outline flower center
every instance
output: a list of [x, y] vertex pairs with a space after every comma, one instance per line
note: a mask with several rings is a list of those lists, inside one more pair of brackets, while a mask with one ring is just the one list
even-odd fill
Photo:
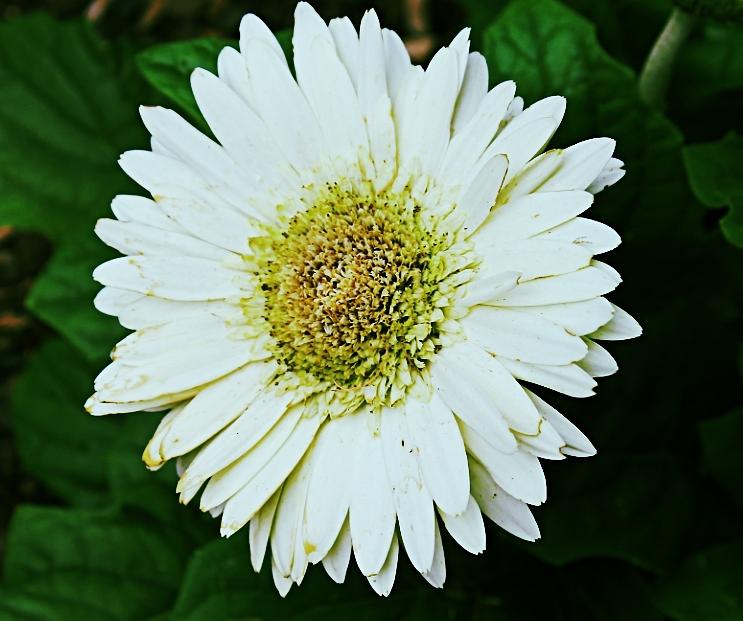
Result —
[[[448, 234], [438, 234], [407, 194], [363, 194], [334, 185], [325, 186], [310, 207], [288, 219], [268, 236], [259, 261], [259, 276], [265, 299], [263, 314], [269, 325], [276, 357], [290, 372], [343, 389], [367, 389], [381, 382], [383, 394], [397, 381], [409, 384], [410, 369], [423, 367], [436, 350], [437, 323], [444, 315], [437, 305], [441, 297], [440, 283], [447, 275], [445, 251], [451, 244]], [[377, 389], [375, 396], [384, 398]]]

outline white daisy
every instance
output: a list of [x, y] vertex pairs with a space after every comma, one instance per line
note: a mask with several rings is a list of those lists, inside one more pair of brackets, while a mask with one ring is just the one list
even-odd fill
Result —
[[540, 534], [528, 506], [544, 503], [547, 488], [539, 460], [595, 454], [584, 434], [521, 382], [581, 398], [593, 394], [594, 378], [616, 372], [616, 362], [594, 339], [626, 339], [640, 334], [638, 323], [603, 297], [621, 282], [617, 272], [592, 257], [615, 248], [621, 240], [611, 228], [583, 217], [597, 191], [623, 175], [610, 138], [591, 139], [564, 150], [542, 151], [563, 117], [565, 99], [551, 96], [524, 109], [511, 81], [489, 90], [485, 58], [469, 51], [468, 29], [437, 53], [426, 70], [412, 64], [398, 35], [381, 27], [373, 10], [365, 14], [358, 33], [346, 17], [326, 24], [307, 3], [298, 4], [293, 40], [296, 81], [274, 36], [255, 15], [246, 15], [240, 26], [240, 52], [226, 47], [219, 56], [218, 76], [198, 68], [191, 77], [194, 96], [217, 141], [210, 140], [169, 109], [144, 107], [140, 113], [152, 136], [152, 150], [125, 152], [120, 165], [154, 197], [117, 196], [112, 205], [116, 220], [101, 219], [95, 231], [107, 243], [126, 255], [98, 266], [93, 277], [104, 285], [95, 306], [135, 331], [117, 345], [86, 406], [93, 415], [169, 409], [143, 456], [152, 470], [177, 457], [181, 502], [188, 503], [200, 492], [201, 509], [221, 518], [221, 533], [227, 537], [249, 523], [252, 566], [260, 569], [270, 540], [270, 564], [280, 593], [301, 582], [309, 563], [322, 562], [333, 580], [343, 582], [352, 550], [358, 567], [379, 594], [392, 589], [401, 543], [414, 567], [433, 585], [441, 587], [445, 577], [442, 526], [463, 548], [478, 554], [486, 548], [482, 513], [515, 536], [534, 541]]

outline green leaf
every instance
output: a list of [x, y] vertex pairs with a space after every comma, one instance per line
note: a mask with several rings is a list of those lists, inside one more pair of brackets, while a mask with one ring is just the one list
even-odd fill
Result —
[[0, 620], [58, 621], [62, 619], [83, 619], [87, 621], [126, 621], [143, 620], [167, 610], [175, 597], [189, 550], [180, 539], [166, 529], [156, 529], [101, 512], [25, 506], [16, 510], [9, 533], [4, 565], [4, 581], [0, 590]]
[[[92, 382], [97, 372], [96, 367], [86, 361], [69, 345], [61, 341], [49, 341], [30, 357], [26, 369], [16, 382], [12, 394], [12, 417], [17, 449], [25, 470], [41, 481], [58, 496], [73, 504], [80, 505], [106, 504], [109, 498], [109, 478], [108, 461], [118, 455], [139, 457], [146, 442], [160, 419], [160, 414], [140, 413], [121, 416], [91, 417], [83, 408], [83, 404], [92, 391]], [[163, 502], [174, 502], [172, 498], [163, 496]], [[141, 471], [146, 477], [146, 471], [140, 462]]]
[[724, 416], [702, 421], [699, 425], [699, 431], [701, 442], [704, 469], [717, 479], [739, 505], [743, 508], [743, 482], [740, 475], [740, 440], [743, 436], [743, 406]]
[[[199, 110], [190, 86], [190, 76], [194, 69], [203, 68], [213, 73], [217, 73], [217, 62], [219, 53], [226, 47], [238, 48], [237, 41], [220, 38], [203, 38], [156, 45], [137, 54], [137, 65], [140, 72], [147, 81], [181, 111], [186, 113], [203, 131], [208, 131], [208, 127]], [[291, 31], [283, 31], [275, 34], [287, 57], [291, 60]]]
[[743, 249], [743, 138], [733, 133], [716, 142], [684, 147], [684, 159], [691, 186], [697, 197], [703, 204], [710, 208], [729, 207], [729, 211], [720, 221], [721, 228], [728, 241], [738, 247]]
[[[559, 565], [586, 558], [601, 557], [622, 559], [648, 571], [661, 572], [671, 565], [690, 525], [692, 504], [689, 490], [674, 461], [663, 455], [651, 455], [643, 457], [623, 458], [600, 457], [591, 463], [584, 462], [571, 467], [571, 490], [553, 488], [552, 498], [537, 514], [543, 538], [525, 549], [548, 562]], [[647, 512], [652, 506], [652, 520]]]
[[686, 561], [677, 573], [665, 582], [658, 591], [656, 600], [660, 608], [672, 619], [682, 621], [740, 621], [743, 617], [743, 540], [707, 549]]
[[118, 167], [117, 158], [122, 151], [143, 143], [145, 139], [136, 116], [136, 106], [132, 98], [138, 94], [139, 83], [132, 74], [126, 50], [102, 43], [89, 24], [78, 22], [59, 23], [41, 14], [0, 24], [0, 82], [4, 87], [0, 103], [0, 223], [38, 231], [51, 238], [57, 251], [48, 271], [37, 279], [29, 298], [29, 309], [71, 341], [90, 359], [99, 359], [121, 333], [113, 319], [102, 317], [92, 306], [91, 267], [112, 255], [101, 244], [94, 241], [93, 227], [97, 218], [108, 214], [108, 205], [115, 194], [135, 189]]

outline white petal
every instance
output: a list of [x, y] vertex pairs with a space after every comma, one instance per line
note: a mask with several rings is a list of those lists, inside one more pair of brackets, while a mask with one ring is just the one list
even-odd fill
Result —
[[287, 440], [291, 434], [295, 433], [302, 414], [302, 408], [298, 405], [289, 409], [271, 429], [248, 451], [228, 466], [214, 475], [209, 481], [201, 497], [200, 506], [203, 511], [226, 501], [257, 475]]
[[416, 455], [416, 447], [413, 443], [408, 430], [404, 411], [400, 408], [387, 408], [382, 412], [381, 429], [382, 441], [387, 475], [392, 486], [393, 497], [399, 521], [399, 527], [405, 548], [414, 567], [420, 572], [427, 572], [432, 566], [435, 543], [435, 517], [432, 500], [422, 480]]
[[310, 480], [305, 511], [305, 527], [304, 544], [310, 562], [317, 563], [325, 557], [333, 545], [344, 522], [350, 505], [351, 487], [353, 480], [353, 465], [357, 447], [356, 439], [362, 418], [350, 414], [327, 422], [320, 431], [313, 449], [317, 453]]
[[554, 460], [561, 460], [565, 458], [563, 451], [565, 444], [564, 440], [548, 421], [542, 418], [538, 434], [534, 435], [519, 435], [518, 439], [521, 449], [539, 458]]
[[438, 522], [435, 522], [435, 550], [432, 565], [430, 570], [422, 574], [429, 584], [437, 588], [443, 588], [446, 577], [446, 570], [444, 552]]
[[580, 190], [585, 190], [599, 175], [613, 153], [615, 146], [615, 141], [608, 138], [594, 138], [574, 145], [564, 150], [561, 165], [555, 174], [542, 186], [541, 191]]
[[614, 314], [611, 320], [605, 325], [590, 335], [591, 338], [601, 340], [622, 340], [639, 337], [642, 333], [642, 329], [638, 322], [625, 311], [613, 304]]
[[561, 240], [582, 247], [593, 255], [604, 253], [614, 249], [621, 243], [621, 238], [612, 228], [602, 223], [582, 217], [578, 217], [540, 234], [536, 239]]
[[[368, 577], [380, 571], [383, 565], [395, 531], [396, 514], [392, 497], [392, 489], [386, 474], [381, 437], [372, 431], [365, 429], [360, 435], [359, 457], [356, 461], [350, 508], [350, 522], [355, 558], [361, 572]], [[365, 422], [371, 420], [371, 415], [364, 414]]]
[[203, 389], [197, 396], [188, 403], [182, 415], [172, 426], [162, 444], [163, 455], [168, 459], [188, 452], [198, 447], [244, 412], [264, 388], [277, 367], [275, 361], [260, 361], [249, 364]]
[[147, 445], [143, 453], [143, 460], [149, 470], [158, 470], [164, 463], [161, 454], [161, 446], [163, 437], [167, 434], [174, 420], [179, 416], [183, 409], [183, 404], [175, 407], [167, 414], [162, 418], [153, 436]]
[[459, 545], [472, 554], [480, 554], [485, 550], [486, 544], [486, 533], [482, 515], [477, 503], [474, 498], [470, 495], [465, 511], [457, 515], [448, 514], [440, 510], [439, 511], [447, 530]]
[[498, 273], [483, 273], [479, 275], [466, 285], [466, 290], [461, 303], [464, 308], [469, 308], [476, 305], [486, 303], [499, 298], [516, 287], [520, 274], [519, 272], [509, 271]]
[[244, 59], [239, 51], [231, 47], [226, 47], [219, 53], [217, 65], [219, 78], [246, 103], [249, 103], [251, 99], [251, 89], [249, 77]]
[[[526, 396], [521, 386], [497, 359], [472, 342], [465, 341], [449, 348], [460, 361], [467, 361], [467, 371], [456, 375], [455, 380], [466, 376], [472, 389], [478, 392], [483, 400], [488, 403], [491, 416], [496, 415], [504, 419], [510, 429], [524, 433], [537, 433], [539, 417], [535, 409]], [[514, 450], [510, 442], [503, 447], [494, 436], [485, 434], [460, 415], [460, 419], [480, 432], [489, 442], [507, 452]]]
[[[211, 442], [201, 450], [179, 482], [178, 491], [199, 485], [213, 475], [231, 464], [244, 455], [263, 438], [273, 426], [286, 412], [291, 396], [286, 394], [278, 395], [271, 392], [262, 392], [237, 419], [213, 438]], [[227, 499], [223, 497], [204, 507], [208, 508], [222, 502]]]
[[204, 301], [188, 302], [168, 300], [154, 296], [139, 294], [135, 292], [126, 292], [135, 294], [137, 298], [120, 310], [118, 315], [120, 323], [126, 328], [138, 330], [178, 320], [211, 314], [223, 320], [226, 324], [235, 325], [244, 324], [245, 316], [241, 305], [222, 301]]
[[469, 315], [462, 320], [462, 324], [469, 339], [475, 342], [490, 353], [525, 362], [552, 365], [562, 365], [581, 360], [587, 355], [587, 346], [579, 337], [569, 334], [562, 326], [529, 313], [499, 308], [478, 307], [472, 310]]
[[516, 87], [514, 82], [508, 81], [500, 84], [493, 88], [479, 103], [477, 110], [467, 124], [456, 132], [448, 148], [445, 160], [441, 172], [453, 183], [460, 183], [467, 178], [498, 130], [509, 103], [513, 97]]
[[502, 241], [491, 244], [480, 243], [477, 248], [477, 253], [485, 259], [483, 265], [487, 273], [500, 273], [504, 271], [515, 271], [521, 274], [520, 281], [562, 274], [575, 271], [589, 265], [591, 261], [591, 253], [583, 247], [567, 242], [537, 237], [536, 238], [507, 242]]
[[540, 537], [539, 529], [527, 504], [512, 497], [496, 484], [486, 470], [477, 461], [471, 460], [471, 467], [473, 482], [473, 493], [482, 510], [493, 522], [513, 535], [528, 541], [534, 541]]
[[231, 253], [188, 235], [161, 229], [134, 222], [121, 222], [110, 219], [99, 219], [94, 229], [100, 239], [123, 254], [130, 255], [146, 254], [151, 255], [174, 256], [189, 256], [202, 258], [215, 261], [228, 261], [236, 256]]
[[586, 436], [572, 423], [555, 409], [535, 394], [528, 391], [528, 393], [538, 410], [541, 416], [545, 418], [561, 436], [567, 445], [560, 450], [566, 455], [580, 457], [588, 457], [596, 454], [596, 450]]
[[397, 536], [393, 536], [392, 542], [381, 570], [376, 574], [368, 576], [369, 583], [377, 594], [385, 597], [390, 594], [394, 581], [397, 567], [399, 552], [399, 546]]
[[594, 180], [586, 189], [592, 193], [595, 194], [612, 185], [624, 177], [626, 171], [622, 168], [624, 164], [621, 160], [611, 157], [604, 168]]
[[508, 167], [508, 158], [504, 155], [495, 155], [482, 167], [462, 196], [459, 205], [466, 215], [465, 223], [462, 230], [470, 233], [475, 231], [485, 219], [494, 205]]
[[134, 257], [122, 257], [108, 261], [98, 266], [93, 273], [94, 279], [105, 285], [174, 300], [191, 301], [212, 300], [247, 296], [253, 289], [251, 277], [246, 273], [228, 268], [217, 262], [199, 258], [185, 257], [138, 256]]
[[529, 504], [538, 505], [546, 501], [546, 481], [538, 458], [521, 450], [511, 453], [505, 453], [497, 449], [490, 444], [473, 429], [462, 423], [460, 425], [468, 452], [481, 462], [496, 482], [511, 495]]
[[559, 366], [529, 364], [499, 357], [500, 361], [516, 378], [543, 386], [567, 395], [580, 398], [592, 396], [594, 393], [593, 389], [597, 384], [591, 376], [575, 364]]
[[477, 242], [488, 245], [503, 242], [526, 239], [565, 222], [584, 212], [593, 203], [593, 194], [581, 191], [552, 193], [541, 192], [530, 194], [499, 205], [492, 210], [486, 222], [476, 233]]
[[141, 196], [125, 195], [118, 195], [113, 200], [111, 204], [111, 208], [117, 219], [123, 222], [134, 222], [168, 231], [183, 232], [181, 227], [175, 222], [164, 214], [155, 201]]
[[589, 339], [585, 339], [588, 346], [588, 354], [577, 364], [593, 377], [604, 377], [609, 376], [617, 372], [618, 366], [616, 362], [609, 352], [600, 345]]
[[320, 155], [323, 144], [322, 137], [316, 120], [306, 100], [285, 63], [281, 61], [273, 50], [263, 42], [253, 39], [247, 42], [246, 54], [249, 60], [249, 71], [254, 89], [253, 105], [269, 130], [278, 147], [298, 171], [316, 166], [321, 160]]
[[456, 105], [452, 125], [452, 133], [455, 134], [463, 128], [471, 119], [487, 94], [488, 84], [488, 72], [486, 60], [480, 53], [474, 52], [469, 54], [467, 61], [463, 80]]
[[227, 502], [222, 519], [221, 531], [224, 536], [229, 536], [241, 528], [270, 497], [288, 476], [302, 457], [309, 446], [323, 418], [319, 413], [308, 417], [303, 417], [295, 431], [259, 473], [244, 487]]
[[528, 281], [518, 284], [515, 288], [492, 301], [493, 305], [510, 307], [517, 306], [542, 306], [583, 301], [602, 296], [614, 290], [617, 285], [616, 279], [612, 277], [602, 270], [592, 265], [575, 272]]
[[501, 203], [505, 203], [529, 194], [538, 190], [542, 185], [558, 168], [562, 160], [562, 151], [554, 149], [543, 153], [529, 162], [504, 188], [499, 198]]
[[334, 18], [329, 23], [329, 29], [335, 43], [337, 52], [347, 71], [355, 86], [358, 80], [357, 78], [359, 59], [359, 36], [350, 19], [346, 17], [341, 18]]
[[346, 521], [343, 526], [333, 546], [328, 553], [323, 559], [323, 565], [326, 571], [333, 581], [339, 584], [344, 583], [350, 559], [352, 547], [351, 533], [348, 521]]
[[286, 597], [294, 582], [289, 577], [282, 575], [274, 560], [272, 563], [272, 576], [276, 587], [281, 597]]
[[434, 393], [429, 403], [423, 403], [412, 397], [408, 398], [406, 404], [406, 416], [411, 437], [418, 448], [418, 460], [425, 484], [434, 501], [441, 510], [453, 514], [458, 514], [466, 508], [469, 496], [469, 477], [467, 459], [464, 444], [454, 416], [438, 395]]
[[113, 287], [104, 287], [99, 291], [94, 300], [94, 305], [97, 310], [108, 315], [117, 316], [128, 306], [142, 298], [142, 294], [137, 292]]
[[[465, 343], [461, 343], [443, 349], [431, 366], [431, 375], [434, 387], [445, 403], [450, 407], [457, 417], [475, 429], [503, 451], [516, 451], [516, 442], [503, 415], [496, 406], [495, 394], [491, 387], [490, 374], [482, 364], [482, 356], [491, 356], [480, 349]], [[467, 383], [460, 380], [464, 377], [468, 378]]]
[[255, 515], [250, 521], [249, 534], [249, 539], [251, 559], [252, 566], [255, 572], [259, 572], [263, 563], [276, 509], [282, 489], [278, 489], [273, 495]]
[[286, 58], [282, 49], [276, 38], [270, 29], [260, 18], [253, 14], [246, 14], [242, 19], [239, 27], [240, 37], [240, 48], [248, 64], [255, 61], [248, 55], [248, 44], [253, 41], [259, 41], [265, 44], [268, 49], [272, 50], [279, 60], [286, 64]]
[[580, 336], [584, 336], [593, 332], [610, 321], [614, 311], [611, 304], [604, 298], [599, 297], [579, 302], [541, 306], [517, 307], [509, 307], [513, 310], [531, 313], [563, 326], [569, 333]]

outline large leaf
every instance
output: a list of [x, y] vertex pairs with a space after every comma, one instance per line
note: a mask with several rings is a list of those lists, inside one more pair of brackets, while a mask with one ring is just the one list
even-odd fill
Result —
[[[679, 474], [677, 465], [665, 455], [652, 455], [638, 458], [597, 458], [598, 463], [583, 463], [572, 468], [572, 490], [556, 489], [553, 498], [537, 513], [543, 538], [527, 549], [546, 561], [560, 565], [588, 557], [608, 557], [628, 561], [643, 569], [660, 573], [675, 561], [691, 519], [691, 500], [687, 483]], [[652, 506], [652, 519], [647, 513]]]
[[143, 447], [161, 415], [144, 413], [96, 418], [84, 412], [83, 403], [92, 390], [92, 381], [96, 373], [94, 365], [85, 361], [71, 346], [61, 341], [50, 341], [31, 357], [24, 372], [17, 380], [12, 395], [13, 424], [17, 448], [25, 469], [60, 497], [73, 504], [86, 505], [105, 503], [109, 497], [109, 483], [108, 460], [117, 455], [140, 457]]
[[729, 210], [719, 223], [726, 238], [737, 247], [743, 248], [743, 138], [732, 133], [717, 142], [687, 146], [684, 150], [684, 160], [691, 185], [698, 199], [709, 208], [729, 207]]
[[667, 581], [660, 588], [657, 597], [657, 601], [661, 609], [672, 619], [680, 621], [738, 621], [743, 618], [743, 541], [739, 540], [732, 543], [711, 548], [693, 556]]
[[167, 529], [155, 528], [105, 513], [26, 506], [16, 511], [10, 530], [4, 566], [4, 582], [0, 588], [0, 620], [54, 621], [78, 619], [88, 621], [140, 621], [169, 610], [177, 591], [189, 551], [180, 539]]
[[92, 266], [111, 256], [101, 244], [92, 242], [95, 219], [108, 213], [109, 200], [117, 193], [134, 189], [116, 163], [123, 150], [144, 143], [144, 136], [137, 119], [135, 100], [141, 86], [130, 66], [126, 50], [103, 44], [87, 23], [58, 23], [41, 14], [0, 24], [0, 82], [3, 94], [0, 98], [0, 223], [40, 231], [51, 239], [57, 251], [48, 272], [40, 276], [30, 294], [29, 308], [71, 341], [89, 358], [100, 358], [121, 333], [114, 320], [95, 311], [91, 305], [95, 289], [91, 281]]
[[743, 482], [740, 475], [740, 440], [743, 436], [743, 408], [739, 408], [724, 416], [703, 421], [699, 425], [703, 456], [703, 464], [706, 470], [717, 479], [739, 505], [743, 508]]

